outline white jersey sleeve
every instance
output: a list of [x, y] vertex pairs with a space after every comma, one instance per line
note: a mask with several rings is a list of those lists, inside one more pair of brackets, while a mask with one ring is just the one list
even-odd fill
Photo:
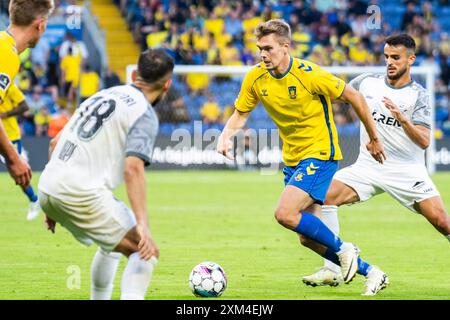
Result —
[[144, 161], [146, 166], [150, 165], [154, 147], [158, 131], [158, 120], [155, 116], [153, 110], [148, 109], [134, 124], [131, 128], [128, 134], [126, 144], [126, 148], [125, 152], [127, 157], [130, 156], [134, 156], [140, 158]]
[[418, 96], [412, 115], [411, 119], [414, 125], [421, 125], [429, 129], [431, 128], [431, 108], [429, 104], [429, 98], [427, 92], [422, 88], [424, 90], [419, 90]]

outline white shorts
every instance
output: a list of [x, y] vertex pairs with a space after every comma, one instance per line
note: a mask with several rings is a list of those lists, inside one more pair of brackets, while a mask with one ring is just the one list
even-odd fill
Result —
[[76, 239], [83, 244], [89, 246], [95, 243], [100, 247], [107, 252], [111, 252], [121, 241], [131, 228], [136, 227], [136, 220], [132, 211], [122, 202], [116, 199], [112, 193], [107, 192], [101, 195], [97, 195], [90, 199], [80, 199], [75, 202], [67, 201], [63, 201], [39, 191], [39, 197], [40, 205], [43, 210], [50, 218], [59, 223], [68, 230], [69, 230]]
[[414, 204], [430, 198], [440, 195], [436, 187], [428, 174], [426, 167], [418, 164], [414, 165], [382, 165], [364, 160], [357, 160], [354, 164], [338, 171], [333, 178], [351, 187], [358, 195], [361, 202], [367, 201], [372, 197], [381, 193], [386, 192], [404, 206], [414, 212], [418, 213], [414, 206]]

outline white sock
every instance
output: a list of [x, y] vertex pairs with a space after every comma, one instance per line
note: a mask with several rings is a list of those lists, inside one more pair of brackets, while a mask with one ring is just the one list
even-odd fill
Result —
[[[323, 205], [322, 208], [322, 220], [325, 225], [336, 235], [339, 235], [340, 230], [337, 211], [338, 213], [338, 208], [337, 206], [327, 205]], [[326, 259], [324, 259], [324, 266], [328, 268], [336, 273], [341, 273], [341, 268], [337, 265], [330, 261]]]
[[450, 241], [450, 234], [445, 237]]
[[91, 300], [110, 300], [112, 295], [115, 274], [116, 272], [122, 255], [119, 253], [114, 253], [112, 252], [108, 254], [99, 248], [94, 257], [91, 267]]
[[138, 252], [135, 252], [129, 256], [129, 259], [126, 267], [123, 273], [121, 285], [121, 300], [144, 300], [146, 292], [152, 276], [153, 271], [156, 266], [157, 262], [157, 258], [153, 257], [148, 261], [142, 260]]

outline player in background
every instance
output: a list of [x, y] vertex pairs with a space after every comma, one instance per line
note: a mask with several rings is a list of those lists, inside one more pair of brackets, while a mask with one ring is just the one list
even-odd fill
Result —
[[331, 231], [314, 213], [320, 212], [328, 188], [342, 156], [338, 143], [337, 131], [333, 120], [331, 100], [340, 99], [350, 103], [365, 126], [371, 139], [366, 144], [370, 154], [382, 164], [384, 156], [383, 147], [377, 136], [376, 127], [363, 96], [342, 80], [327, 72], [311, 62], [290, 57], [289, 52], [291, 33], [289, 25], [282, 20], [275, 19], [258, 25], [255, 32], [262, 62], [248, 72], [243, 82], [241, 91], [235, 103], [235, 109], [218, 140], [217, 151], [233, 160], [230, 150], [232, 146], [231, 138], [244, 127], [250, 113], [260, 100], [278, 128], [283, 144], [282, 156], [286, 166], [283, 171], [285, 175], [285, 187], [275, 211], [275, 218], [283, 226], [299, 234], [316, 241], [331, 249], [339, 257], [342, 273], [346, 283], [351, 281], [358, 269], [359, 249], [353, 244], [344, 242]]
[[[54, 6], [53, 0], [11, 0], [9, 6], [10, 24], [7, 30], [0, 32], [0, 104], [4, 102], [9, 88], [12, 84], [20, 68], [20, 61], [19, 54], [28, 48], [34, 48], [42, 35], [46, 29], [49, 16], [53, 10]], [[23, 187], [27, 187], [31, 179], [31, 170], [28, 164], [20, 157], [8, 138], [2, 125], [0, 123], [0, 154], [4, 156], [8, 170], [17, 184]]]
[[[150, 163], [154, 145], [158, 130], [158, 119], [153, 108], [161, 99], [170, 87], [174, 64], [173, 60], [162, 50], [149, 50], [142, 53], [139, 59], [137, 72], [132, 73], [133, 85], [118, 86], [98, 92], [79, 106], [71, 119], [50, 145], [50, 159], [41, 176], [38, 187], [40, 204], [45, 213], [48, 227], [54, 233], [56, 221], [70, 231], [77, 240], [86, 245], [97, 244], [99, 248], [94, 257], [91, 268], [91, 299], [111, 299], [114, 277], [122, 254], [128, 257], [128, 262], [122, 276], [121, 289], [121, 299], [143, 300], [159, 255], [159, 250], [151, 235], [148, 226], [145, 169]], [[124, 180], [131, 209], [114, 197], [113, 190], [123, 183]]]
[[[425, 165], [425, 149], [430, 145], [431, 112], [426, 90], [411, 78], [411, 67], [415, 60], [415, 40], [407, 34], [393, 35], [385, 40], [384, 52], [387, 70], [387, 74], [362, 74], [350, 82], [351, 86], [365, 96], [376, 124], [380, 138], [385, 147], [387, 159], [383, 166], [373, 160], [363, 146], [367, 143], [368, 137], [363, 129], [360, 134], [361, 147], [359, 157], [354, 164], [337, 172], [328, 191], [322, 213], [322, 219], [335, 234], [339, 234], [339, 226], [337, 212], [339, 206], [367, 201], [374, 196], [385, 192], [411, 211], [422, 214], [432, 225], [450, 241], [450, 219], [445, 210], [443, 202], [437, 189], [428, 174]], [[325, 255], [325, 266], [315, 274], [302, 278], [305, 283], [311, 285], [338, 285], [342, 282], [339, 268], [332, 262], [337, 262], [336, 256], [329, 252]], [[374, 295], [389, 283], [388, 277], [376, 267], [365, 264], [366, 286], [364, 295]], [[305, 242], [309, 247], [314, 247], [318, 244]]]
[[[19, 155], [23, 157], [26, 161], [26, 155], [22, 145], [20, 128], [17, 120], [17, 116], [21, 115], [30, 109], [26, 102], [25, 97], [15, 84], [10, 85], [10, 86], [3, 102], [0, 106], [0, 117], [8, 138], [15, 147]], [[27, 186], [20, 186], [28, 198], [30, 202], [27, 218], [30, 221], [36, 218], [39, 214], [39, 207], [38, 198], [31, 185]], [[3, 156], [1, 161], [4, 161]]]

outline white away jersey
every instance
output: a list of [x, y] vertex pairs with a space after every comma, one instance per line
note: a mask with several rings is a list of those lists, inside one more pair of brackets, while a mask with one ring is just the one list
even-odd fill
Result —
[[[389, 110], [384, 106], [383, 97], [387, 97], [393, 101], [406, 116], [410, 119], [413, 124], [430, 128], [431, 122], [431, 111], [428, 102], [428, 96], [426, 90], [419, 84], [414, 81], [411, 83], [400, 88], [395, 88], [389, 85], [384, 75], [380, 74], [363, 74], [352, 80], [349, 84], [361, 93], [365, 97], [374, 120], [375, 120], [378, 132], [384, 146], [387, 159], [386, 164], [393, 163], [411, 164], [413, 163], [424, 164], [424, 157], [425, 151], [413, 142], [407, 135], [399, 122], [393, 116]], [[375, 161], [367, 150], [366, 145], [369, 141], [368, 134], [362, 125], [359, 133], [361, 142], [359, 158], [367, 160], [369, 159]]]
[[127, 156], [135, 156], [145, 160], [146, 166], [150, 164], [154, 145], [158, 130], [158, 119], [152, 107], [138, 88], [128, 85], [115, 87], [101, 91], [82, 103], [63, 130], [50, 160], [40, 178], [39, 189], [49, 195], [59, 198], [72, 199], [82, 197], [94, 197], [100, 191], [114, 189], [123, 182], [125, 160]]

